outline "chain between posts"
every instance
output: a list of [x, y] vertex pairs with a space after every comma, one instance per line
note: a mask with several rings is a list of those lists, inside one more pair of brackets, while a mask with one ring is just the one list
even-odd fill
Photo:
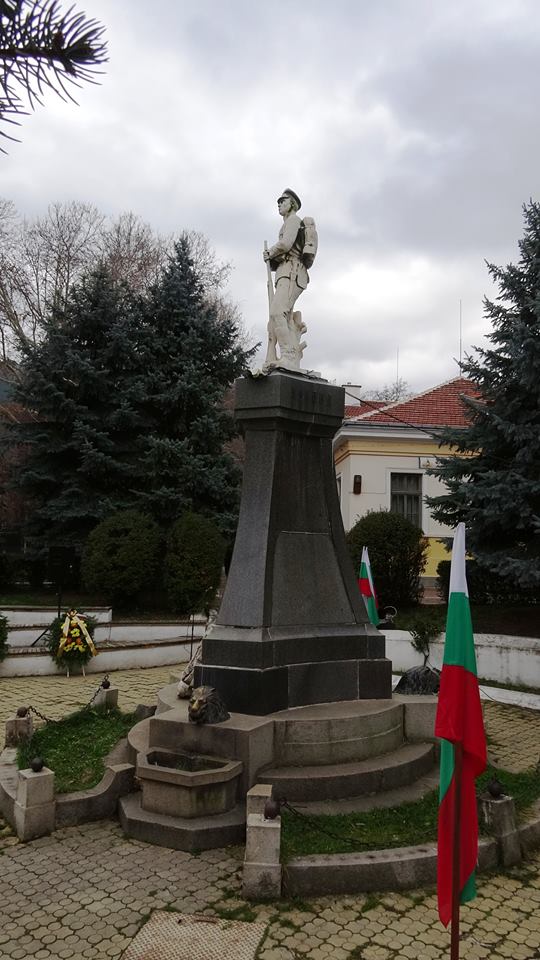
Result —
[[360, 839], [349, 836], [345, 836], [326, 829], [317, 823], [317, 818], [303, 813], [291, 805], [287, 800], [283, 798], [278, 801], [282, 809], [286, 809], [298, 818], [305, 821], [312, 829], [329, 837], [355, 846], [369, 849], [369, 843], [361, 841]]
[[[109, 680], [109, 674], [105, 674], [105, 675], [93, 694], [88, 703], [80, 708], [81, 712], [91, 708], [98, 695], [100, 690], [103, 689], [103, 684]], [[47, 723], [58, 723], [60, 720], [48, 717], [31, 704], [26, 708], [28, 712], [33, 714], [40, 719]]]

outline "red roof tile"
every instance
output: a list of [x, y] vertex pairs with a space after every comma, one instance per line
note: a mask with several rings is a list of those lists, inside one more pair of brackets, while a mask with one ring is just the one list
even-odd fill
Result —
[[0, 402], [0, 423], [5, 422], [21, 423], [26, 422], [36, 421], [37, 419], [36, 415], [31, 411], [17, 403], [9, 401], [11, 402]]
[[353, 405], [345, 405], [345, 411], [344, 415], [345, 419], [350, 419], [355, 418], [373, 409], [371, 405], [362, 401], [361, 403]]
[[401, 423], [414, 426], [466, 426], [468, 422], [466, 415], [466, 409], [461, 399], [462, 395], [478, 398], [480, 394], [475, 384], [463, 377], [456, 378], [407, 399], [390, 404], [377, 404], [378, 409], [372, 409], [376, 402], [371, 400], [369, 411], [355, 414], [347, 414], [347, 409], [356, 409], [346, 407], [346, 418], [383, 424]]

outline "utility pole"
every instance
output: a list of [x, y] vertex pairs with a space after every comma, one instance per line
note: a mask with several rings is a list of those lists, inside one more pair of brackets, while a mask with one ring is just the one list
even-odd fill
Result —
[[462, 364], [462, 300], [460, 297], [459, 304], [459, 368], [461, 374]]

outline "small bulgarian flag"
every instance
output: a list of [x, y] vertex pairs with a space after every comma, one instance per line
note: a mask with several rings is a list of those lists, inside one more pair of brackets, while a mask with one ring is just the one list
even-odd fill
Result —
[[[475, 779], [486, 768], [486, 745], [482, 711], [478, 685], [474, 641], [465, 571], [465, 526], [461, 522], [456, 529], [453, 543], [445, 646], [435, 727], [435, 735], [441, 739], [439, 816], [438, 823], [438, 908], [441, 922], [447, 927], [452, 917], [453, 865], [459, 862], [459, 902], [464, 903], [476, 897], [475, 874], [478, 846], [478, 830]], [[456, 789], [456, 756], [458, 751], [462, 758], [459, 795]], [[456, 812], [458, 816], [459, 838], [457, 831]]]
[[365, 603], [370, 622], [376, 626], [380, 623], [377, 610], [377, 601], [376, 594], [372, 577], [368, 551], [367, 547], [363, 546], [360, 569], [358, 580], [359, 587]]

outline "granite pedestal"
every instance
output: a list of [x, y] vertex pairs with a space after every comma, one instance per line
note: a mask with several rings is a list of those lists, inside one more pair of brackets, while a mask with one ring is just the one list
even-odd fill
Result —
[[203, 641], [202, 660], [195, 670], [195, 685], [208, 684], [217, 687], [231, 711], [262, 716], [294, 706], [344, 700], [387, 698], [391, 697], [391, 662], [385, 658], [385, 639], [368, 619], [347, 549], [338, 500], [332, 453], [332, 439], [344, 418], [344, 389], [317, 379], [276, 371], [261, 379], [242, 378], [236, 382], [235, 415], [245, 436], [245, 466], [239, 524], [225, 593], [217, 620]]

